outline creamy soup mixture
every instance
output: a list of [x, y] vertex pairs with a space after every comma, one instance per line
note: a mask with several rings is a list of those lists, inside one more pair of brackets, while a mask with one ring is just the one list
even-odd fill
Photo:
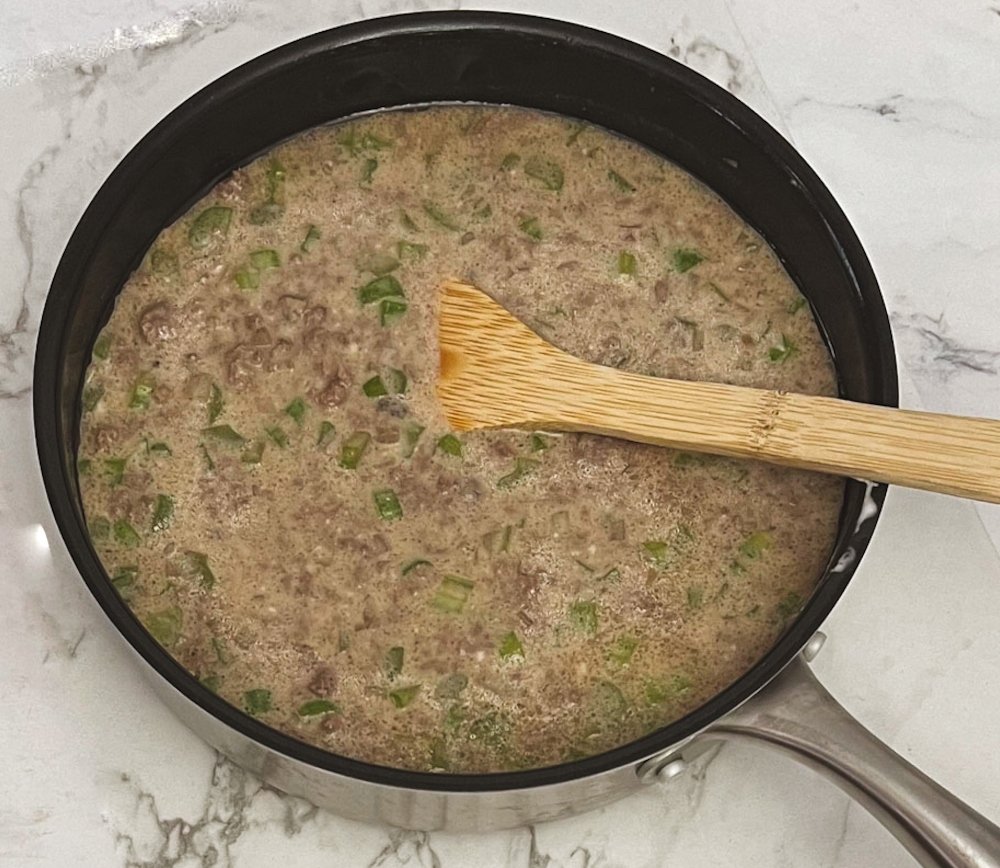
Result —
[[128, 282], [96, 343], [85, 383], [78, 468], [90, 534], [112, 582], [155, 639], [220, 697], [279, 730], [338, 754], [395, 767], [468, 773], [544, 766], [607, 750], [664, 725], [706, 701], [751, 668], [806, 600], [832, 549], [843, 492], [843, 480], [759, 464], [681, 453], [594, 436], [515, 431], [453, 434], [436, 403], [436, 287], [448, 276], [476, 283], [559, 347], [589, 360], [641, 373], [834, 395], [835, 373], [807, 305], [765, 244], [717, 197], [672, 164], [599, 129], [512, 108], [440, 107], [379, 115], [305, 133], [234, 173], [161, 235]]

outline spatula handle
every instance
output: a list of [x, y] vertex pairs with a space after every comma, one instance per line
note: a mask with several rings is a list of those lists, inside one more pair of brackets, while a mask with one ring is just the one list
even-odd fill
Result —
[[892, 483], [991, 502], [1000, 502], [1000, 422], [995, 420], [935, 414], [801, 395], [786, 395], [778, 405], [774, 429], [759, 453], [761, 457], [778, 458], [787, 454], [797, 466], [875, 481]]
[[[587, 386], [547, 400], [560, 416], [552, 422], [556, 427], [610, 434], [647, 443], [765, 461], [875, 481], [892, 483], [991, 502], [1000, 502], [1000, 421], [909, 411], [836, 399], [715, 384], [656, 379], [589, 364], [564, 356], [553, 364], [585, 365]], [[554, 376], [556, 390], [573, 378], [568, 370], [569, 377]]]

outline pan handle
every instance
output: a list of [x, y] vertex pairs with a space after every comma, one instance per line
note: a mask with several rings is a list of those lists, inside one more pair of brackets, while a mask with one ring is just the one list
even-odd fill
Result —
[[761, 743], [791, 756], [799, 762], [817, 770], [859, 802], [887, 828], [924, 867], [933, 868], [1000, 868], [1000, 829], [926, 776], [867, 730], [846, 711], [821, 684], [800, 654], [763, 690], [702, 734], [697, 740], [716, 737]]

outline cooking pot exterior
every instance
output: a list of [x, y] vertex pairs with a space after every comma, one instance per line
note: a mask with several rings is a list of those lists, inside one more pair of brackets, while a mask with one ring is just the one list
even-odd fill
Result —
[[641, 786], [636, 770], [650, 756], [663, 756], [745, 702], [773, 678], [812, 636], [844, 590], [872, 534], [886, 490], [848, 481], [839, 535], [830, 561], [808, 604], [771, 649], [744, 677], [680, 721], [608, 753], [549, 768], [489, 775], [438, 775], [383, 768], [333, 755], [275, 731], [214, 696], [153, 641], [114, 591], [87, 537], [75, 472], [82, 381], [95, 337], [110, 313], [117, 293], [162, 228], [181, 215], [222, 177], [282, 140], [319, 124], [379, 109], [445, 102], [514, 104], [581, 118], [629, 137], [669, 158], [709, 185], [762, 234], [810, 302], [836, 363], [842, 396], [861, 401], [894, 405], [897, 396], [895, 361], [886, 311], [863, 249], [834, 199], [797, 153], [765, 122], [735, 98], [685, 67], [631, 43], [581, 27], [531, 17], [491, 13], [431, 13], [379, 19], [318, 34], [265, 55], [211, 84], [167, 117], [125, 157], [84, 214], [62, 257], [43, 316], [37, 348], [34, 398], [36, 434], [43, 477], [58, 526], [83, 579], [139, 660], [163, 700], [205, 740], [270, 783], [346, 816], [412, 828], [487, 829], [547, 820], [600, 806]]
[[544, 786], [481, 791], [448, 791], [380, 783], [345, 775], [304, 762], [267, 747], [219, 720], [165, 681], [146, 661], [136, 654], [143, 671], [157, 695], [185, 725], [231, 761], [252, 772], [277, 789], [298, 796], [349, 819], [425, 831], [483, 832], [507, 829], [563, 818], [601, 807], [643, 787], [636, 767], [630, 764]]

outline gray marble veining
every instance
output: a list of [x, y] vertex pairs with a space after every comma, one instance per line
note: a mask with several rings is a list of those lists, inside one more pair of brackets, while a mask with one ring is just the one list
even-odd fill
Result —
[[[48, 512], [34, 460], [30, 406], [31, 365], [38, 321], [57, 259], [85, 205], [123, 154], [168, 111], [213, 77], [280, 43], [344, 21], [405, 10], [458, 8], [459, 2], [218, 2], [107, 0], [84, 21], [75, 4], [14, 1], [0, 13], [0, 30], [13, 34], [0, 48], [0, 234], [7, 267], [0, 288], [0, 539], [0, 659], [6, 707], [0, 726], [0, 864], [156, 868], [294, 866], [465, 868], [651, 868], [669, 865], [906, 866], [912, 862], [862, 810], [809, 773], [762, 753], [728, 747], [705, 757], [683, 778], [592, 814], [529, 829], [479, 836], [403, 832], [348, 822], [276, 791], [215, 755], [159, 707], [74, 573]], [[1000, 8], [989, 3], [959, 6], [919, 0], [903, 13], [889, 0], [858, 5], [846, 0], [796, 6], [768, 0], [683, 0], [670, 4], [510, 0], [492, 7], [562, 17], [621, 33], [691, 65], [747, 102], [799, 147], [842, 202], [872, 256], [892, 314], [907, 406], [1000, 416], [1000, 170], [1000, 89], [995, 87], [1000, 53]], [[833, 690], [867, 725], [987, 814], [1000, 817], [1000, 756], [993, 721], [1000, 706], [1000, 652], [993, 641], [1000, 609], [1000, 512], [918, 493], [893, 491], [873, 548], [829, 624], [831, 639], [816, 665]]]

